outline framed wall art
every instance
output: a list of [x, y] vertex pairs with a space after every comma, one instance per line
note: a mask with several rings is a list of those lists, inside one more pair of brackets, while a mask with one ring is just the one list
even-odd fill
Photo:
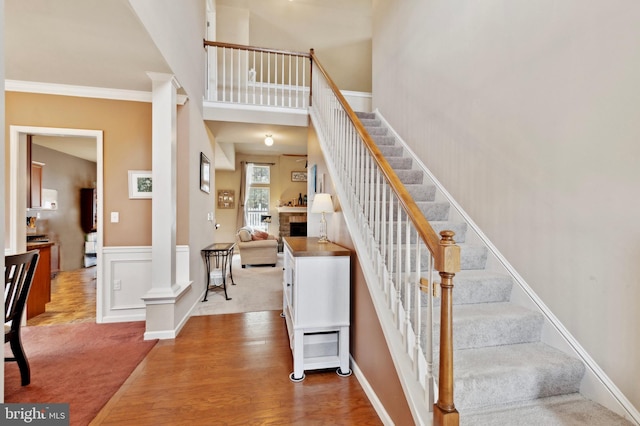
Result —
[[235, 197], [234, 190], [218, 190], [218, 198], [217, 205], [219, 209], [231, 209], [235, 207]]
[[294, 182], [307, 182], [307, 172], [305, 171], [292, 171], [291, 174], [291, 181]]
[[129, 170], [128, 173], [129, 199], [148, 199], [152, 198], [152, 171]]
[[210, 161], [206, 155], [201, 152], [200, 155], [200, 190], [206, 193], [210, 193], [210, 184], [211, 176], [210, 178], [211, 170]]

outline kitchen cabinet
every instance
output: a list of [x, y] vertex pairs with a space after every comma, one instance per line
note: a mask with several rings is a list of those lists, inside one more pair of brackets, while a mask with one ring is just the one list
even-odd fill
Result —
[[38, 249], [40, 255], [27, 301], [27, 320], [40, 314], [45, 312], [46, 305], [51, 299], [51, 247], [54, 243], [48, 242], [27, 243], [27, 250]]
[[304, 380], [304, 370], [324, 369], [338, 367], [337, 373], [342, 376], [350, 376], [349, 359], [350, 294], [350, 250], [333, 243], [318, 243], [318, 238], [298, 237], [284, 237], [283, 307], [283, 312], [289, 337], [293, 358], [293, 371], [289, 377], [292, 382]]

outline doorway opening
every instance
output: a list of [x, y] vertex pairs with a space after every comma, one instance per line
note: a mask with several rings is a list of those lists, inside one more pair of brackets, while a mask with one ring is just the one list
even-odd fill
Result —
[[[28, 216], [36, 217], [50, 215], [47, 210], [27, 209], [27, 152], [28, 140], [38, 139], [45, 140], [65, 139], [72, 148], [78, 148], [80, 144], [92, 140], [95, 151], [95, 184], [91, 181], [88, 186], [92, 186], [95, 190], [96, 211], [95, 254], [96, 265], [90, 275], [95, 277], [95, 302], [96, 322], [102, 322], [102, 264], [103, 218], [102, 210], [103, 202], [103, 131], [96, 130], [34, 127], [30, 126], [10, 126], [10, 152], [9, 217], [8, 248], [9, 253], [26, 252], [28, 228], [25, 224], [25, 209]], [[56, 202], [55, 208], [62, 209], [61, 203]]]

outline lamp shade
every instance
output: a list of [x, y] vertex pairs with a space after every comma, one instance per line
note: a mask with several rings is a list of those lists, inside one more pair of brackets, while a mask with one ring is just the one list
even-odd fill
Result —
[[330, 194], [324, 193], [320, 193], [315, 195], [311, 209], [311, 213], [334, 213], [334, 208], [333, 203]]

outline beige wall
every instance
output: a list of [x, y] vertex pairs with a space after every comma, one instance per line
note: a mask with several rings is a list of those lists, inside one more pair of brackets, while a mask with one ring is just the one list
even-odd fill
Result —
[[56, 190], [58, 194], [56, 210], [33, 210], [29, 212], [28, 216], [39, 214], [41, 218], [36, 221], [37, 232], [47, 234], [52, 241], [59, 243], [60, 269], [66, 271], [83, 268], [85, 235], [81, 226], [80, 189], [95, 187], [96, 177], [96, 163], [33, 144], [32, 149], [32, 160], [44, 163], [42, 174], [42, 187]]
[[[319, 174], [325, 173], [325, 191], [331, 194], [336, 208], [336, 213], [327, 215], [327, 224], [328, 236], [330, 240], [352, 250], [351, 299], [351, 343], [350, 351], [353, 358], [371, 386], [395, 425], [409, 425], [414, 423], [401, 386], [369, 293], [365, 278], [357, 258], [356, 252], [339, 205], [314, 128], [310, 125], [308, 148], [309, 164], [317, 164]], [[319, 218], [319, 214], [312, 214], [308, 220], [315, 220]]]
[[[6, 130], [12, 125], [103, 130], [104, 190], [104, 246], [116, 246], [151, 245], [151, 200], [141, 199], [130, 200], [128, 196], [128, 170], [151, 170], [151, 103], [121, 101], [11, 92], [6, 92]], [[187, 240], [183, 224], [178, 226], [177, 244], [185, 244]], [[120, 212], [120, 223], [111, 223], [109, 218], [112, 211]], [[5, 192], [9, 183], [8, 168], [5, 164]], [[8, 132], [5, 132], [5, 140], [8, 140]], [[6, 143], [5, 156], [9, 147]], [[178, 206], [179, 210], [187, 206]]]
[[237, 42], [242, 44], [301, 52], [308, 52], [312, 47], [320, 60], [341, 90], [371, 92], [371, 0], [351, 0], [347, 2], [334, 2], [330, 5], [315, 3], [297, 2], [293, 3], [276, 0], [263, 0], [244, 3], [242, 8], [237, 6], [238, 2], [234, 0], [218, 0], [216, 19], [217, 23], [217, 40], [221, 42]]
[[275, 163], [271, 166], [270, 205], [270, 213], [272, 217], [272, 222], [269, 227], [269, 232], [277, 237], [279, 226], [277, 207], [277, 200], [285, 201], [293, 198], [297, 199], [299, 194], [307, 195], [307, 182], [291, 182], [291, 171], [304, 171], [305, 157], [281, 156], [262, 156], [242, 154], [236, 154], [236, 169], [232, 171], [215, 171], [216, 195], [218, 190], [235, 190], [236, 201], [233, 209], [221, 209], [216, 207], [216, 221], [222, 225], [215, 233], [215, 241], [235, 241], [235, 235], [239, 226], [237, 224], [238, 199], [240, 187], [241, 170], [240, 161], [263, 163]]
[[640, 3], [630, 0], [610, 2], [498, 0], [488, 4], [471, 0], [457, 1], [403, 2], [378, 0], [374, 2], [373, 47], [373, 102], [530, 285], [635, 406], [640, 408], [640, 362], [639, 308], [640, 292], [640, 203], [637, 198], [640, 175], [640, 128], [637, 123], [640, 94]]

